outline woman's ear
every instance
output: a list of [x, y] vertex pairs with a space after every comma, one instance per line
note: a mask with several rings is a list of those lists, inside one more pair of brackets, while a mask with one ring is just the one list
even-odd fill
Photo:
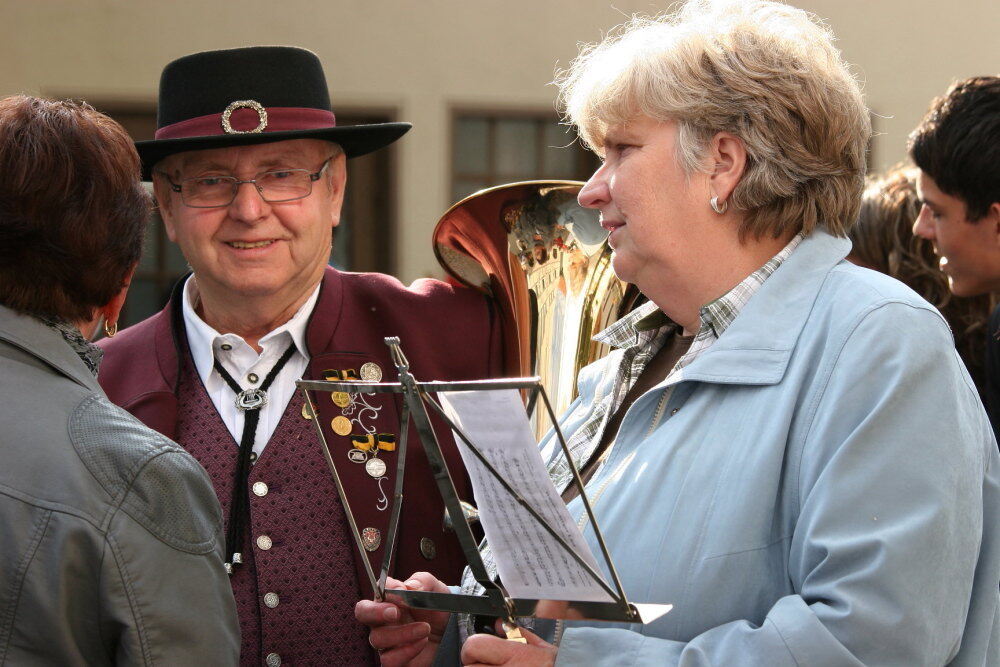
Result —
[[709, 147], [709, 184], [711, 191], [710, 195], [717, 198], [721, 202], [727, 202], [744, 174], [747, 160], [747, 154], [745, 145], [742, 139], [728, 132], [717, 132], [711, 140]]
[[125, 278], [123, 288], [104, 306], [98, 309], [105, 323], [105, 329], [110, 330], [117, 331], [117, 324], [126, 299], [128, 290], [135, 273], [137, 264], [130, 269]]

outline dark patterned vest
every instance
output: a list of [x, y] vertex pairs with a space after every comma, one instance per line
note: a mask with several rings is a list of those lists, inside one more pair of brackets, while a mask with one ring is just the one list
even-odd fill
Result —
[[[235, 566], [231, 579], [242, 632], [241, 665], [373, 665], [376, 659], [367, 641], [367, 630], [354, 619], [353, 607], [361, 597], [354, 562], [354, 545], [339, 496], [318, 444], [314, 424], [302, 417], [302, 397], [294, 394], [275, 431], [248, 477], [249, 527], [243, 538], [243, 564]], [[228, 516], [238, 445], [219, 416], [187, 354], [180, 381], [177, 441], [201, 463], [209, 474], [222, 505], [224, 518]]]

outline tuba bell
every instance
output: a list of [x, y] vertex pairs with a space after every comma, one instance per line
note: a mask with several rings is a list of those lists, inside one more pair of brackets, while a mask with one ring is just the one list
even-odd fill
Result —
[[[454, 279], [491, 297], [497, 306], [502, 334], [507, 376], [539, 376], [557, 415], [562, 415], [576, 397], [576, 377], [581, 368], [607, 354], [609, 346], [591, 340], [594, 335], [634, 308], [643, 299], [636, 288], [616, 278], [611, 265], [611, 252], [597, 212], [580, 206], [576, 200], [583, 182], [542, 180], [506, 184], [482, 190], [454, 204], [440, 219], [434, 233], [434, 250], [439, 263]], [[535, 436], [540, 439], [551, 426], [545, 410], [534, 410]]]

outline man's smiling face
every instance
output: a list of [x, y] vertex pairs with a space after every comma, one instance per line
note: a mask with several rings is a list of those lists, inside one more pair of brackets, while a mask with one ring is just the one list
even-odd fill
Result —
[[321, 278], [329, 256], [333, 229], [339, 222], [346, 178], [345, 157], [328, 141], [302, 139], [255, 145], [186, 152], [167, 158], [155, 168], [176, 184], [191, 177], [234, 176], [239, 179], [252, 179], [262, 172], [286, 169], [304, 169], [315, 173], [330, 159], [327, 169], [313, 185], [311, 194], [305, 198], [281, 203], [267, 203], [252, 184], [240, 184], [232, 204], [217, 208], [192, 208], [184, 204], [179, 193], [173, 192], [164, 175], [154, 176], [157, 198], [169, 238], [178, 244], [197, 277], [199, 290], [227, 300], [270, 298], [291, 302], [315, 287]]

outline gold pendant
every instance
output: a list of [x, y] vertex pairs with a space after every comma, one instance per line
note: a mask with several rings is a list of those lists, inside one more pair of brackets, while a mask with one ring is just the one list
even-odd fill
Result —
[[351, 421], [347, 418], [343, 416], [336, 416], [331, 422], [331, 428], [337, 435], [344, 436], [350, 435], [352, 430]]

